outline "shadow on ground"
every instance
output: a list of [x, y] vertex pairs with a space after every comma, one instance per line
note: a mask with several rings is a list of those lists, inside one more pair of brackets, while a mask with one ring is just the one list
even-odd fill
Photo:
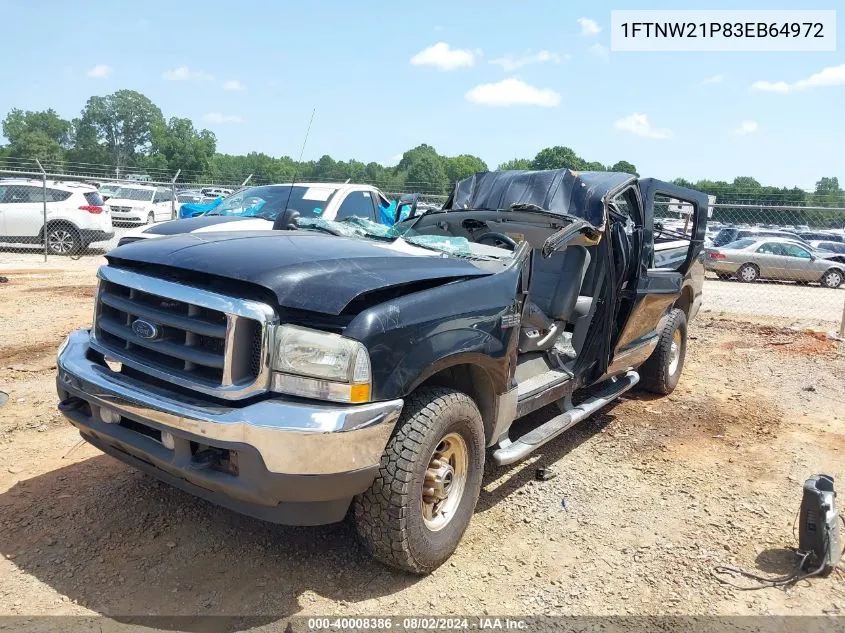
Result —
[[[274, 525], [239, 515], [159, 483], [103, 454], [20, 482], [0, 496], [0, 550], [17, 567], [83, 607], [126, 623], [140, 616], [193, 616], [257, 614], [244, 621], [243, 629], [298, 613], [315, 595], [353, 603], [397, 592], [419, 579], [387, 568], [371, 560], [357, 543], [352, 528], [345, 523], [317, 528], [297, 528]], [[20, 595], [25, 613], [48, 613], [55, 605], [33, 604]], [[172, 628], [184, 629], [187, 622], [175, 617]], [[226, 630], [238, 630], [238, 625], [225, 618]], [[168, 627], [167, 620], [156, 620], [156, 628]]]

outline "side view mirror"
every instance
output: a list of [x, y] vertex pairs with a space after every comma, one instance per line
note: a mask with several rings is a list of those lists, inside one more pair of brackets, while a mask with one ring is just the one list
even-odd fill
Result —
[[301, 214], [296, 209], [288, 209], [279, 213], [276, 218], [273, 225], [273, 230], [297, 230], [297, 221]]

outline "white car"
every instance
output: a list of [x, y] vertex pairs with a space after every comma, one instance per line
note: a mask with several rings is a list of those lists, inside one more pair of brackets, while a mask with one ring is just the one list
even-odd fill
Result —
[[231, 189], [215, 187], [206, 187], [201, 189], [202, 195], [208, 198], [226, 197], [232, 194], [233, 190]]
[[174, 208], [178, 211], [178, 203], [174, 201], [172, 192], [169, 188], [145, 185], [125, 184], [117, 188], [109, 198], [107, 203], [111, 210], [112, 217], [115, 224], [149, 224], [172, 219]]
[[285, 208], [298, 211], [301, 218], [318, 218], [326, 220], [341, 220], [351, 216], [361, 217], [377, 222], [381, 221], [383, 212], [393, 213], [395, 207], [381, 191], [371, 185], [327, 183], [296, 183], [255, 186], [242, 189], [224, 200], [210, 212], [199, 217], [177, 220], [154, 226], [144, 226], [129, 231], [122, 236], [118, 245], [140, 240], [190, 232], [238, 231], [271, 230], [276, 216]]
[[111, 215], [100, 194], [94, 186], [82, 183], [53, 181], [47, 183], [46, 194], [47, 217], [45, 230], [44, 213], [44, 190], [42, 181], [25, 179], [5, 179], [0, 182], [0, 242], [15, 243], [44, 244], [45, 237], [50, 252], [59, 255], [69, 255], [82, 251], [91, 243], [110, 240], [114, 235]]

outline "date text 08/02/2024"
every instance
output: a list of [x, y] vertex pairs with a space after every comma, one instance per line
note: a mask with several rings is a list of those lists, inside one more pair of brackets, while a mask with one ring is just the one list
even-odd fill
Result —
[[471, 617], [407, 617], [401, 618], [385, 617], [309, 618], [307, 624], [309, 630], [398, 630], [505, 630], [524, 631], [529, 629], [528, 623], [525, 619], [487, 616]]

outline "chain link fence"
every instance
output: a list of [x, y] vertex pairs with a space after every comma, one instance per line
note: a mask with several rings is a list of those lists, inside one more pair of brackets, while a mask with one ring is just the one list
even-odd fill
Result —
[[[711, 195], [704, 253], [705, 283], [703, 308], [718, 313], [726, 313], [758, 319], [762, 318], [782, 324], [815, 327], [845, 335], [845, 208], [787, 204], [755, 204], [748, 202], [721, 203]], [[691, 239], [691, 205], [678, 200], [659, 197], [655, 202], [655, 224], [657, 234], [670, 238]]]
[[[845, 208], [780, 203], [755, 204], [750, 196], [723, 203], [711, 195], [704, 261], [706, 271], [703, 310], [802, 324], [833, 330], [845, 328]], [[55, 264], [68, 257], [100, 256], [115, 245], [127, 227], [177, 218], [180, 205], [186, 202], [206, 202], [246, 186], [271, 183], [256, 175], [237, 175], [212, 182], [190, 179], [190, 173], [121, 173], [102, 166], [73, 165], [73, 170], [57, 171], [36, 161], [24, 161], [0, 170], [0, 264], [13, 261], [51, 261]], [[659, 197], [655, 202], [655, 225], [663, 240], [691, 238], [690, 205], [679, 200]], [[418, 212], [442, 206], [447, 196], [425, 192], [424, 183], [416, 183], [412, 190], [381, 187], [391, 199], [407, 193], [419, 193]]]

